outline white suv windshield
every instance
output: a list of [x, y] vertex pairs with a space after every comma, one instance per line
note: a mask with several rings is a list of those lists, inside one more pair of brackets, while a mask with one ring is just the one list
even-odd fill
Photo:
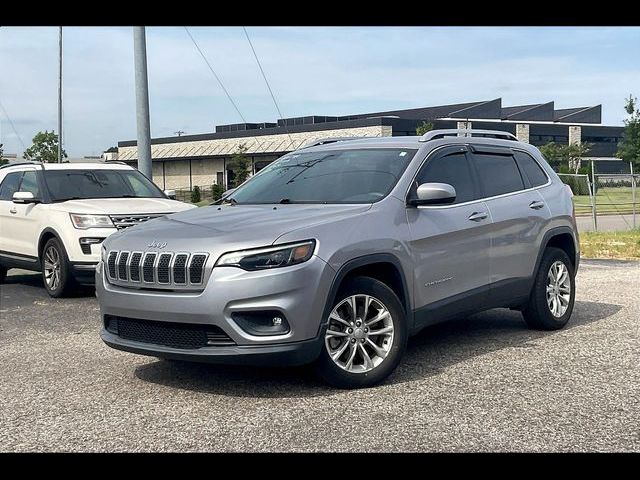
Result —
[[94, 170], [80, 169], [70, 169], [68, 170], [53, 170], [45, 171], [45, 179], [52, 201], [61, 201], [71, 199], [116, 198], [128, 197], [141, 198], [164, 198], [163, 192], [139, 172], [135, 170], [112, 170], [98, 169]]
[[296, 152], [286, 155], [265, 168], [231, 195], [230, 200], [240, 204], [286, 203], [371, 203], [380, 200], [389, 193], [400, 177], [417, 150], [383, 148], [385, 149], [360, 149], [308, 152]]

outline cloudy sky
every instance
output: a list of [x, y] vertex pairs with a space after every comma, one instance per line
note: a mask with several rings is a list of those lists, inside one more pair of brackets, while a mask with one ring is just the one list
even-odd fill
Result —
[[[336, 115], [501, 98], [504, 105], [555, 101], [558, 108], [603, 104], [603, 123], [621, 125], [625, 115], [622, 104], [630, 92], [640, 97], [640, 28], [252, 28], [248, 30], [284, 116]], [[132, 28], [66, 28], [64, 32], [64, 77], [65, 147], [70, 156], [96, 155], [121, 140], [136, 138]], [[147, 39], [152, 137], [167, 136], [180, 129], [190, 134], [211, 132], [216, 124], [237, 123], [241, 121], [182, 27], [151, 27], [147, 29]], [[0, 143], [5, 143], [5, 153], [21, 153], [37, 131], [57, 128], [57, 28], [0, 27], [0, 98], [19, 135], [15, 134], [4, 112], [0, 111]], [[191, 31], [248, 122], [274, 121], [278, 116], [241, 28], [193, 27]]]

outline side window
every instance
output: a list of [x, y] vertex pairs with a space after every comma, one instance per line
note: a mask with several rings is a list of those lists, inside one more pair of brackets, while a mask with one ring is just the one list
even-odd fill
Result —
[[546, 184], [548, 180], [547, 176], [540, 165], [528, 154], [523, 152], [516, 152], [515, 155], [518, 165], [523, 174], [527, 176], [530, 182], [532, 187], [535, 187]]
[[37, 176], [36, 172], [32, 170], [24, 171], [24, 176], [23, 176], [21, 185], [20, 186], [20, 191], [25, 192], [31, 192], [35, 198], [39, 198], [39, 189], [37, 180]]
[[8, 173], [2, 182], [0, 186], [0, 200], [7, 200], [11, 201], [14, 193], [18, 190], [23, 173], [22, 171], [18, 172], [14, 172]]
[[514, 159], [512, 155], [503, 155], [476, 153], [472, 156], [481, 185], [482, 184], [485, 197], [490, 197], [522, 190], [525, 188], [522, 177]]
[[418, 174], [416, 178], [418, 185], [423, 183], [432, 182], [446, 183], [452, 185], [456, 191], [456, 198], [454, 204], [461, 203], [477, 199], [473, 176], [468, 161], [464, 152], [456, 152], [447, 155], [431, 158]]

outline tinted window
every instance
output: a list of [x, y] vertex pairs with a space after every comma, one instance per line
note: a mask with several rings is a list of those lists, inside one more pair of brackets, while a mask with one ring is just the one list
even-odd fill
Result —
[[53, 201], [60, 201], [73, 198], [85, 199], [94, 198], [110, 198], [143, 197], [164, 198], [163, 193], [137, 170], [115, 170], [97, 169], [93, 170], [73, 169], [51, 170], [46, 172], [45, 180]]
[[546, 175], [538, 163], [529, 155], [523, 152], [516, 152], [515, 155], [520, 169], [529, 180], [532, 187], [536, 187], [545, 184], [548, 180]]
[[472, 155], [480, 181], [483, 187], [484, 196], [489, 197], [508, 193], [524, 189], [524, 184], [516, 163], [513, 157], [509, 155], [500, 155], [476, 153]]
[[446, 183], [452, 185], [456, 191], [456, 198], [454, 203], [460, 203], [476, 199], [473, 177], [466, 157], [463, 152], [457, 152], [451, 154], [434, 158], [428, 161], [428, 162], [419, 173], [417, 177], [417, 184], [432, 182]]
[[23, 172], [14, 172], [7, 174], [0, 186], [0, 200], [12, 200], [13, 195], [18, 189]]
[[233, 193], [230, 198], [241, 204], [270, 203], [370, 203], [378, 201], [387, 195], [395, 185], [417, 150], [397, 149], [350, 149], [348, 150], [326, 150], [311, 152], [298, 151], [284, 156], [264, 168]]
[[40, 197], [39, 193], [39, 189], [38, 185], [36, 172], [31, 170], [32, 171], [25, 171], [22, 180], [20, 187], [20, 192], [31, 192], [36, 199]]

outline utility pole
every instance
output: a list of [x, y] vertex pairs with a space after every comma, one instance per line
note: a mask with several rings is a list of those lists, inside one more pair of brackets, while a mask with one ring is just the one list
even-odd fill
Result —
[[58, 163], [62, 163], [62, 153], [63, 151], [62, 146], [63, 140], [62, 121], [62, 87], [63, 65], [63, 40], [62, 25], [59, 28], [59, 77], [58, 100]]
[[134, 43], [135, 79], [136, 103], [137, 137], [138, 170], [148, 178], [152, 180], [152, 167], [150, 137], [150, 123], [146, 49], [145, 27], [133, 27]]

